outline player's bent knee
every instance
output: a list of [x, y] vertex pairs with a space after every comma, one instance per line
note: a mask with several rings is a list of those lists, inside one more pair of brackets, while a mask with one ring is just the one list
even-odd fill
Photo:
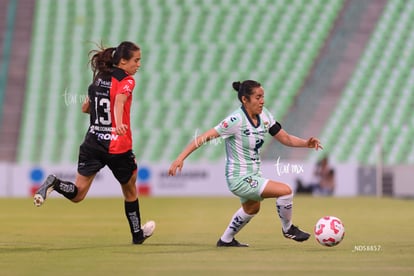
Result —
[[245, 213], [249, 215], [255, 215], [259, 213], [260, 209], [261, 208], [256, 208], [258, 209], [244, 209]]
[[245, 211], [247, 214], [252, 215], [257, 215], [255, 214], [259, 213], [260, 209], [260, 204], [259, 206], [255, 207], [257, 206], [249, 208], [246, 210]]
[[287, 184], [281, 182], [273, 181], [270, 180], [264, 188], [264, 189], [261, 195], [264, 198], [280, 197], [282, 196], [293, 195], [293, 191], [291, 187]]
[[247, 202], [243, 204], [242, 205], [244, 212], [250, 215], [254, 215], [258, 213], [260, 210], [260, 202], [250, 203], [252, 202]]
[[285, 195], [292, 195], [293, 197], [293, 191], [289, 185], [286, 185], [285, 192], [284, 196]]
[[293, 199], [293, 193], [289, 193], [291, 194], [284, 195], [277, 198], [277, 204], [280, 205], [287, 205], [292, 203]]

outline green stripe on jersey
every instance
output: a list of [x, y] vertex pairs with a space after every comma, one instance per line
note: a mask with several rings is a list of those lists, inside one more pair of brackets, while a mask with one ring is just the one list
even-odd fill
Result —
[[242, 108], [239, 108], [232, 113], [222, 121], [215, 128], [220, 135], [225, 140], [226, 150], [226, 174], [227, 178], [239, 177], [241, 176], [260, 173], [260, 148], [264, 142], [264, 138], [270, 127], [276, 122], [268, 110], [264, 108], [262, 113], [260, 115], [260, 124], [257, 126], [252, 125], [246, 114]]

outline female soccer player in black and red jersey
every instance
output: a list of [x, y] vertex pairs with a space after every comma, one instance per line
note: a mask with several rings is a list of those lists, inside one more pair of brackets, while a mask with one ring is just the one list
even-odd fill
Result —
[[133, 244], [140, 244], [153, 234], [155, 227], [155, 221], [149, 221], [142, 226], [137, 192], [136, 188], [137, 166], [134, 154], [132, 150], [132, 137], [130, 123], [130, 111], [132, 100], [132, 94], [135, 84], [133, 76], [140, 68], [141, 50], [137, 45], [126, 40], [115, 47], [105, 48], [101, 47], [97, 50], [93, 50], [89, 53], [91, 57], [90, 62], [93, 73], [93, 82], [88, 89], [88, 96], [82, 106], [82, 112], [90, 114], [90, 126], [86, 134], [84, 141], [80, 146], [77, 173], [75, 183], [62, 180], [53, 175], [49, 175], [46, 180], [40, 187], [34, 197], [35, 206], [41, 206], [48, 195], [54, 190], [75, 203], [84, 199], [96, 175], [104, 166], [108, 166], [121, 185], [125, 201], [125, 212], [131, 231]]

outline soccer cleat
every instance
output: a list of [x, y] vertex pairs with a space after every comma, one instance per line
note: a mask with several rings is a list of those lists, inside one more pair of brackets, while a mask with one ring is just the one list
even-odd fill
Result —
[[154, 221], [147, 221], [141, 228], [143, 237], [141, 239], [133, 240], [133, 244], [141, 244], [147, 239], [152, 236], [153, 233], [155, 229], [156, 225]]
[[55, 175], [49, 175], [45, 181], [39, 188], [36, 192], [34, 196], [34, 202], [35, 206], [39, 207], [43, 204], [47, 197], [54, 189], [54, 185], [58, 183], [59, 181]]
[[223, 241], [220, 238], [218, 241], [216, 245], [218, 247], [246, 247], [250, 246], [247, 244], [243, 244], [239, 242], [235, 239], [234, 240], [234, 237], [232, 241], [227, 243]]
[[310, 238], [310, 234], [302, 231], [296, 226], [295, 225], [291, 225], [291, 226], [287, 232], [284, 232], [282, 228], [282, 232], [285, 238], [292, 239], [299, 242], [305, 241]]

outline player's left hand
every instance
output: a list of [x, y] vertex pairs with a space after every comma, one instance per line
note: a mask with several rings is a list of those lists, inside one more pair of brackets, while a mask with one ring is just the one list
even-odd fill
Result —
[[307, 140], [307, 146], [310, 148], [314, 148], [316, 150], [323, 149], [323, 147], [320, 142], [319, 139], [315, 138], [316, 137], [312, 137]]
[[117, 126], [115, 130], [116, 134], [120, 135], [124, 135], [126, 134], [128, 129], [128, 125], [124, 124], [119, 124], [121, 125]]

